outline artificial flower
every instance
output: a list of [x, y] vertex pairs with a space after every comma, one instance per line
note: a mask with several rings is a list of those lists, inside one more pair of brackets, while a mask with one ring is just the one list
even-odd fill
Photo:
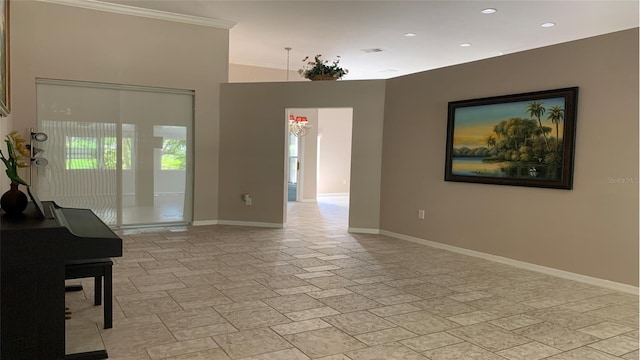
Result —
[[7, 158], [0, 149], [0, 158], [4, 163], [6, 167], [6, 173], [12, 182], [28, 186], [28, 185], [18, 174], [16, 169], [21, 168], [30, 167], [30, 151], [26, 144], [26, 140], [19, 135], [17, 131], [13, 131], [6, 136], [5, 142], [7, 145]]

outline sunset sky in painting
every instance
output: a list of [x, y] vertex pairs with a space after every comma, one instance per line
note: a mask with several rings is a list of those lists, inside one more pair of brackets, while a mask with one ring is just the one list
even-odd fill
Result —
[[[528, 104], [533, 101], [527, 101], [495, 104], [478, 106], [462, 107], [455, 109], [455, 124], [453, 137], [454, 143], [454, 148], [468, 147], [471, 148], [486, 146], [485, 140], [489, 135], [494, 134], [493, 129], [495, 125], [504, 120], [515, 117], [526, 119], [532, 118], [526, 112]], [[549, 109], [554, 106], [559, 106], [564, 109], [564, 97], [559, 97], [540, 100], [546, 112], [541, 116], [542, 125], [552, 128], [552, 132], [548, 136], [556, 136], [555, 129], [555, 125], [548, 119]], [[560, 138], [562, 138], [562, 134], [564, 121], [559, 124]]]

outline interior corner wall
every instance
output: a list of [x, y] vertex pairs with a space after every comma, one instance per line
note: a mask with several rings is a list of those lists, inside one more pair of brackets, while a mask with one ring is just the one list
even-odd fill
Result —
[[[381, 229], [423, 239], [638, 287], [638, 155], [639, 93], [638, 28], [397, 78], [388, 81], [386, 94], [381, 199]], [[444, 181], [448, 102], [453, 101], [568, 87], [579, 86], [573, 190], [564, 190], [451, 182]], [[417, 209], [426, 209], [426, 219], [417, 218]]]
[[[280, 224], [284, 222], [285, 184], [284, 158], [287, 132], [285, 114], [287, 108], [353, 107], [353, 130], [350, 203], [350, 228], [378, 229], [380, 216], [380, 190], [385, 84], [385, 80], [368, 80], [364, 81], [342, 81], [221, 84], [221, 137], [220, 145], [219, 219], [225, 221], [254, 222]], [[252, 193], [253, 205], [247, 207], [240, 197], [245, 193]]]
[[15, 129], [26, 133], [30, 127], [36, 127], [35, 77], [151, 86], [195, 90], [194, 160], [194, 220], [217, 220], [218, 187], [219, 105], [219, 84], [228, 80], [229, 30], [160, 20], [35, 1], [11, 1], [11, 51], [12, 113]]

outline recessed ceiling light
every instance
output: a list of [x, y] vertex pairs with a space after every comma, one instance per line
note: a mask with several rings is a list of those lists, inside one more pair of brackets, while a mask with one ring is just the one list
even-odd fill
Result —
[[463, 47], [469, 47], [473, 44], [469, 43], [462, 43], [458, 46]]
[[413, 37], [417, 36], [417, 34], [410, 32], [406, 33], [403, 35], [406, 37]]
[[492, 14], [497, 12], [498, 11], [494, 8], [486, 8], [481, 11], [482, 14]]
[[556, 24], [552, 22], [547, 22], [540, 25], [545, 28], [554, 27]]

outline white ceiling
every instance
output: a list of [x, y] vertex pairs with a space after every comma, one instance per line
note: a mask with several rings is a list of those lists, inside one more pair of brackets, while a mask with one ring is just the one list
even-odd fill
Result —
[[[632, 28], [639, 26], [639, 5], [637, 0], [621, 0], [589, 1], [579, 0], [559, 1], [545, 0], [459, 1], [455, 0], [425, 1], [316, 1], [308, 0], [286, 1], [272, 1], [158, 0], [108, 0], [107, 2], [176, 13], [238, 22], [230, 31], [230, 63], [282, 69], [287, 69], [287, 52], [284, 47], [290, 47], [290, 70], [296, 70], [302, 66], [302, 59], [308, 55], [323, 54], [325, 58], [333, 59], [337, 54], [342, 57], [341, 65], [351, 71], [344, 79], [383, 79], [476, 60]], [[484, 8], [496, 8], [497, 12], [488, 16], [481, 13]], [[362, 49], [381, 48], [384, 52], [364, 53]], [[557, 26], [543, 29], [540, 24], [553, 21]], [[460, 43], [472, 43], [471, 47], [460, 47]], [[408, 32], [416, 33], [415, 37], [402, 36]]]

